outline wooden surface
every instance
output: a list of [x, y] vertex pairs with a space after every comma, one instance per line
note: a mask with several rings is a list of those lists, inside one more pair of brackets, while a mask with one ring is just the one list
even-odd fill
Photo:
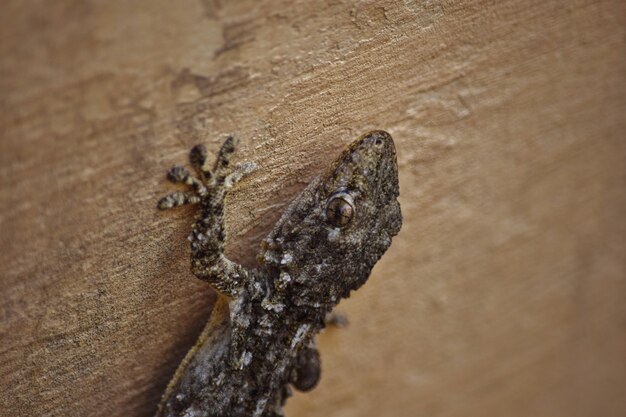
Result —
[[237, 187], [228, 201], [229, 254], [252, 266], [257, 246], [290, 199], [355, 136], [374, 127], [390, 131], [397, 142], [404, 227], [364, 288], [339, 307], [351, 319], [349, 328], [329, 330], [320, 337], [324, 376], [317, 390], [289, 401], [288, 416], [310, 417], [429, 416], [626, 416], [626, 86], [625, 9], [623, 1], [496, 1], [436, 2], [408, 1], [143, 1], [2, 1], [0, 11], [0, 416], [151, 416], [167, 381], [208, 317], [216, 297], [189, 273], [187, 235], [193, 212], [189, 208], [166, 214], [155, 211], [156, 199], [173, 188], [163, 179], [167, 167], [185, 161], [189, 147], [201, 141], [214, 151], [227, 132], [235, 132], [243, 139], [239, 160], [254, 160], [261, 168]]

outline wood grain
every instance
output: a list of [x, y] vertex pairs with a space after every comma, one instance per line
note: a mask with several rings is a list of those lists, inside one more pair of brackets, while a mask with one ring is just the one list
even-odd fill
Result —
[[200, 332], [217, 297], [189, 273], [186, 235], [193, 215], [191, 208], [163, 214], [155, 210], [156, 199], [173, 188], [163, 178], [167, 167], [185, 161], [189, 147], [201, 141], [213, 151], [229, 131], [243, 138], [239, 160], [254, 160], [260, 168], [236, 188], [228, 200], [229, 254], [252, 266], [257, 246], [286, 205], [354, 136], [371, 129], [387, 129], [394, 136], [398, 150], [404, 227], [364, 288], [339, 307], [351, 319], [349, 328], [329, 330], [321, 336], [323, 379], [316, 391], [290, 399], [287, 415], [305, 417], [332, 416], [622, 416], [626, 414], [626, 163], [625, 7], [622, 1], [327, 1], [99, 1], [2, 1], [0, 16], [0, 416], [151, 416], [177, 364]]

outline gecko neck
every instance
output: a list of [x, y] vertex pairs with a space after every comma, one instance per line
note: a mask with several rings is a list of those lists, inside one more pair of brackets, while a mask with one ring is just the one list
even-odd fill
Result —
[[254, 360], [256, 355], [271, 354], [278, 356], [293, 356], [316, 335], [325, 325], [325, 317], [333, 306], [307, 303], [296, 303], [291, 299], [289, 291], [277, 288], [268, 282], [262, 274], [258, 274], [254, 283], [246, 288], [230, 301], [231, 335], [231, 359], [236, 367], [245, 367], [249, 363]]

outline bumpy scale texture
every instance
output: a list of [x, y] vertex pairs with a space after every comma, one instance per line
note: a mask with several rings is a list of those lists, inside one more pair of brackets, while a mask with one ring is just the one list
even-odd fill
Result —
[[194, 146], [189, 157], [196, 175], [181, 167], [173, 167], [168, 174], [170, 181], [190, 185], [190, 191], [172, 193], [158, 201], [159, 209], [169, 209], [184, 204], [198, 204], [198, 213], [189, 238], [191, 245], [191, 266], [193, 273], [230, 299], [228, 320], [221, 320], [215, 311], [198, 342], [181, 364], [163, 397], [157, 417], [268, 417], [283, 416], [282, 406], [290, 395], [290, 385], [303, 392], [312, 389], [320, 377], [320, 357], [315, 345], [315, 336], [325, 325], [325, 317], [339, 301], [364, 284], [372, 268], [391, 244], [391, 240], [400, 230], [402, 218], [398, 200], [399, 191], [395, 148], [391, 136], [383, 131], [374, 131], [357, 138], [324, 173], [318, 177], [292, 202], [261, 246], [258, 269], [249, 270], [224, 256], [224, 196], [234, 184], [256, 167], [248, 162], [232, 167], [229, 163], [237, 142], [231, 136], [222, 146], [212, 170], [206, 166], [207, 152], [203, 146]]

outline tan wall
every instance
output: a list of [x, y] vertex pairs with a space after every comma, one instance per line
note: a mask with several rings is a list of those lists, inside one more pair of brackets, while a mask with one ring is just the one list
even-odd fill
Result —
[[153, 209], [158, 198], [172, 188], [163, 180], [166, 168], [185, 160], [189, 146], [202, 141], [213, 151], [227, 131], [242, 137], [240, 160], [254, 160], [261, 168], [234, 191], [228, 202], [229, 253], [251, 265], [259, 242], [291, 198], [355, 136], [374, 127], [391, 131], [398, 147], [404, 227], [366, 286], [339, 307], [351, 318], [349, 328], [329, 330], [319, 338], [324, 366], [322, 383], [314, 392], [291, 399], [287, 409], [289, 417], [447, 416], [626, 416], [626, 118], [625, 6], [623, 1], [326, 1], [143, 1], [132, 2], [2, 1], [0, 13], [0, 416], [150, 416], [170, 375], [204, 324], [215, 297], [189, 273], [186, 236], [193, 212], [188, 209], [163, 214]]

